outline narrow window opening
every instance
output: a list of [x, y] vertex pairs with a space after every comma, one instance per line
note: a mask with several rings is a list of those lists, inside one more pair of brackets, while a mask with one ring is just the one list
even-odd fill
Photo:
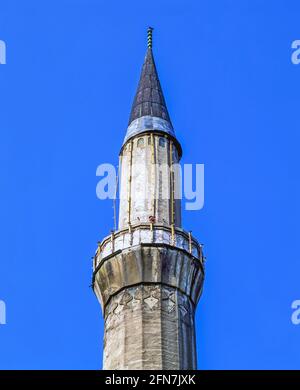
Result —
[[139, 147], [143, 147], [144, 145], [144, 138], [139, 138], [137, 142], [137, 146]]
[[165, 143], [166, 143], [165, 139], [161, 137], [159, 140], [159, 146], [164, 147], [165, 147]]

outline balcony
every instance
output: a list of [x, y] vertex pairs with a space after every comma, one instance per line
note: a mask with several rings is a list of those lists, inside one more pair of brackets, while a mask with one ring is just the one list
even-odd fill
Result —
[[187, 252], [201, 263], [202, 267], [204, 264], [204, 257], [202, 251], [202, 246], [196, 239], [192, 237], [191, 233], [187, 232], [180, 228], [174, 228], [166, 225], [146, 224], [138, 224], [125, 229], [113, 232], [109, 236], [105, 237], [101, 243], [99, 243], [94, 259], [93, 266], [94, 272], [102, 260], [116, 252], [143, 244], [163, 245], [163, 244], [177, 248]]

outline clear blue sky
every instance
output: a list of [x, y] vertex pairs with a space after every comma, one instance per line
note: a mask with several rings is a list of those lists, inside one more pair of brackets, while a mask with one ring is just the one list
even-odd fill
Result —
[[7, 304], [7, 324], [0, 327], [0, 368], [33, 369], [96, 369], [101, 367], [103, 323], [100, 307], [91, 289], [91, 260], [97, 241], [109, 233], [113, 223], [111, 202], [96, 199], [96, 167], [105, 161], [116, 164], [145, 52], [147, 25], [154, 26], [154, 52], [161, 81], [173, 123], [184, 150], [183, 162], [205, 164], [205, 207], [202, 211], [184, 212], [184, 226], [204, 243], [207, 263], [204, 293], [197, 311], [197, 336], [199, 369], [300, 368], [300, 327], [291, 323], [291, 301], [300, 298], [299, 227], [300, 214], [299, 145], [300, 66], [291, 64], [291, 42], [300, 38], [300, 5], [298, 0], [262, 0], [142, 1], [59, 0], [35, 1], [0, 0], [0, 38], [7, 44], [7, 65], [0, 65], [0, 158], [1, 192], [0, 217], [1, 256], [0, 267], [0, 298]]

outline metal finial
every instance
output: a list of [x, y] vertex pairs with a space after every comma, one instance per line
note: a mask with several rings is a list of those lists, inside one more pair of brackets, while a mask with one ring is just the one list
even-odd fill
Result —
[[147, 38], [148, 48], [152, 48], [152, 33], [153, 29], [152, 27], [148, 27], [147, 34]]

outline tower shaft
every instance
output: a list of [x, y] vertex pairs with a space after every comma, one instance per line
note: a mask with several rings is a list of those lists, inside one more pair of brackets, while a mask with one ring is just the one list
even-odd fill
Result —
[[180, 177], [179, 154], [176, 144], [170, 136], [152, 132], [145, 132], [132, 138], [124, 144], [120, 154], [120, 196], [119, 219], [119, 229], [127, 228], [129, 224], [133, 225], [141, 223], [154, 223], [169, 226], [181, 226], [181, 203], [177, 196], [180, 189]]

